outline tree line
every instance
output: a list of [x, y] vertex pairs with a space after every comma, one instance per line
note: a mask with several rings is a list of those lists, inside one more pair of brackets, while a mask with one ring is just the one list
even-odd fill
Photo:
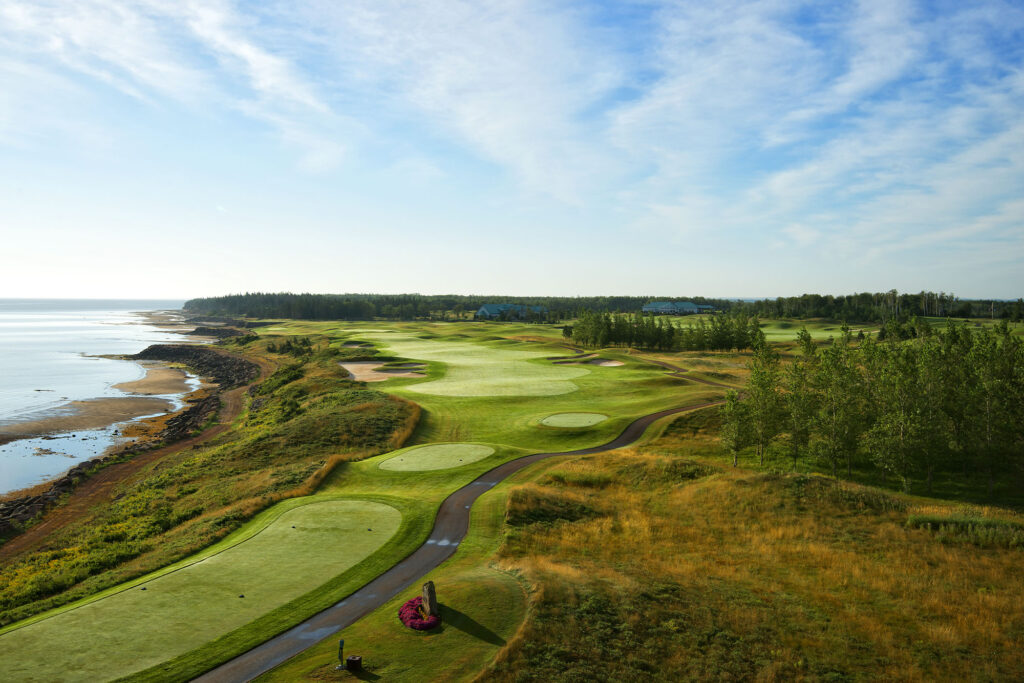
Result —
[[914, 317], [994, 317], [1018, 322], [1024, 319], [1024, 301], [961, 300], [952, 294], [928, 292], [913, 294], [890, 291], [877, 293], [861, 293], [839, 296], [814, 294], [747, 301], [696, 296], [666, 296], [522, 297], [472, 295], [251, 293], [191, 299], [184, 304], [184, 310], [195, 314], [271, 318], [322, 320], [364, 320], [378, 318], [397, 320], [468, 318], [485, 303], [514, 303], [529, 306], [542, 306], [548, 310], [541, 321], [559, 321], [578, 317], [584, 311], [604, 313], [638, 313], [644, 305], [654, 300], [675, 301], [683, 300], [714, 306], [718, 311], [739, 313], [765, 318], [821, 318], [866, 323], [883, 323], [893, 318], [903, 323]]
[[797, 297], [784, 297], [734, 303], [732, 310], [740, 310], [750, 315], [774, 318], [823, 318], [848, 321], [882, 323], [892, 319], [904, 322], [915, 316], [924, 317], [954, 317], [958, 318], [981, 317], [1005, 319], [1018, 322], [1024, 319], [1024, 300], [1009, 301], [993, 300], [961, 300], [952, 293], [939, 292], [900, 293], [895, 290], [876, 293], [858, 293], [842, 296], [807, 294]]
[[996, 483], [1017, 475], [1024, 461], [1024, 345], [1019, 337], [1012, 336], [1005, 322], [979, 330], [951, 321], [945, 332], [928, 331], [906, 341], [893, 334], [882, 342], [870, 335], [856, 345], [848, 327], [825, 348], [819, 349], [805, 328], [798, 335], [800, 355], [784, 368], [776, 351], [759, 336], [754, 340], [749, 379], [742, 392], [729, 391], [723, 411], [722, 437], [736, 464], [740, 450], [752, 447], [761, 465], [768, 450], [780, 446], [795, 468], [800, 461], [813, 461], [830, 468], [834, 477], [843, 468], [850, 477], [855, 467], [877, 468], [884, 480], [893, 476], [906, 490], [913, 480], [924, 481], [929, 492], [936, 474], [942, 473], [965, 479], [974, 473], [984, 476], [990, 496]]
[[[568, 297], [524, 297], [469, 295], [375, 294], [327, 294], [256, 293], [190, 299], [182, 307], [188, 312], [201, 315], [320, 320], [366, 320], [376, 318], [399, 320], [460, 318], [469, 317], [485, 303], [512, 303], [531, 307], [542, 306], [548, 311], [537, 321], [558, 321], [576, 317], [580, 311], [621, 312], [639, 311], [653, 297], [621, 296]], [[729, 300], [689, 297], [690, 301], [722, 308], [729, 306]]]
[[668, 351], [741, 350], [750, 348], [753, 338], [760, 333], [758, 320], [740, 313], [699, 318], [688, 324], [683, 324], [675, 319], [637, 314], [613, 314], [590, 311], [583, 311], [574, 325], [565, 327], [563, 333], [565, 337], [584, 347], [624, 346]]

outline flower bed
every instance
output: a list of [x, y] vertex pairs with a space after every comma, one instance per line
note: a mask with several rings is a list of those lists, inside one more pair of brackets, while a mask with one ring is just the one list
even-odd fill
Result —
[[410, 628], [418, 630], [430, 630], [440, 625], [440, 616], [423, 616], [422, 605], [423, 601], [421, 596], [417, 596], [403, 604], [399, 610], [398, 615], [403, 624]]

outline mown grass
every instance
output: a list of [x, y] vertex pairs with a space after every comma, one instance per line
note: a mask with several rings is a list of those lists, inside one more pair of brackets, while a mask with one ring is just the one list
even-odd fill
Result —
[[[394, 536], [401, 524], [401, 512], [392, 506], [372, 500], [314, 500], [285, 512], [250, 538], [170, 572], [165, 572], [140, 584], [6, 633], [0, 640], [0, 659], [10, 663], [9, 674], [18, 677], [26, 674], [43, 679], [97, 680], [127, 674], [189, 651], [242, 626], [316, 588], [370, 556]], [[80, 662], [70, 674], [65, 662], [53, 657], [48, 644], [62, 642], [62, 659], [70, 656]], [[90, 657], [94, 649], [93, 633], [103, 633], [105, 657]]]
[[[484, 341], [493, 334], [472, 338], [466, 330], [482, 327], [493, 333], [503, 326], [483, 324], [466, 325], [436, 324], [430, 340], [420, 339], [408, 325], [388, 334], [355, 327], [354, 335], [374, 341], [384, 353], [410, 359], [430, 361], [427, 379], [394, 379], [385, 383], [387, 390], [421, 404], [425, 413], [412, 442], [463, 441], [504, 444], [536, 450], [563, 451], [597, 445], [615, 438], [634, 418], [670, 407], [720, 399], [725, 390], [667, 376], [665, 370], [622, 352], [604, 354], [626, 364], [619, 367], [556, 365], [545, 358], [569, 353], [552, 337], [547, 348], [537, 348], [537, 341], [519, 341], [523, 334], [510, 339]], [[470, 396], [424, 394], [424, 388], [435, 385], [463, 363], [466, 347], [472, 347], [473, 372], [490, 372], [491, 379], [479, 379]], [[542, 427], [542, 421], [554, 413], [604, 413], [609, 419], [581, 429], [551, 429]], [[539, 387], [550, 387], [552, 382], [572, 385], [572, 391], [546, 395]], [[580, 373], [568, 380], [553, 374], [565, 369]], [[529, 391], [539, 395], [522, 395]]]
[[482, 460], [495, 453], [494, 447], [475, 444], [458, 443], [460, 444], [435, 444], [415, 447], [396, 452], [393, 456], [381, 461], [379, 465], [380, 469], [392, 471], [421, 471], [445, 469], [462, 466]]
[[606, 420], [608, 416], [598, 413], [557, 413], [544, 418], [540, 422], [543, 426], [558, 428], [579, 428], [588, 427]]
[[[451, 559], [422, 579], [434, 581], [442, 614], [442, 628], [427, 633], [417, 632], [403, 626], [397, 617], [398, 606], [418, 594], [420, 582], [359, 621], [255, 680], [290, 682], [300, 680], [352, 681], [360, 679], [418, 683], [425, 680], [470, 681], [515, 637], [527, 611], [526, 587], [517, 575], [492, 566], [489, 561], [502, 542], [506, 495], [513, 482], [506, 481], [483, 495], [474, 504], [469, 532]], [[362, 656], [365, 672], [359, 675], [337, 670], [337, 642], [340, 637], [346, 641], [346, 653]]]

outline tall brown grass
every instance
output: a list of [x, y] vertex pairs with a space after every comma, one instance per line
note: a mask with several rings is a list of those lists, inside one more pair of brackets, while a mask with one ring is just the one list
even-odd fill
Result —
[[[484, 678], [502, 680], [576, 679], [590, 675], [626, 681], [641, 676], [654, 680], [721, 678], [791, 679], [841, 677], [916, 680], [1024, 680], [1024, 580], [1022, 551], [939, 543], [927, 530], [908, 528], [905, 521], [916, 503], [885, 492], [820, 477], [762, 474], [729, 468], [696, 480], [673, 481], [665, 461], [677, 456], [622, 451], [554, 465], [520, 489], [531, 499], [563, 499], [567, 493], [566, 481], [614, 481], [597, 488], [572, 487], [572, 495], [597, 514], [573, 520], [551, 520], [511, 529], [499, 557], [504, 568], [524, 573], [534, 588], [531, 609], [519, 636], [507, 645]], [[955, 506], [934, 502], [927, 509], [949, 514]], [[628, 639], [627, 649], [605, 638]], [[525, 499], [513, 490], [510, 501]], [[664, 453], [664, 443], [650, 447]]]

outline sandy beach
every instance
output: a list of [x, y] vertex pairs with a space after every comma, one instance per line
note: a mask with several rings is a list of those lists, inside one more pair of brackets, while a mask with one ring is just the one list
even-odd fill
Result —
[[138, 361], [146, 370], [146, 375], [142, 379], [113, 385], [114, 388], [130, 394], [145, 395], [179, 394], [188, 392], [192, 389], [186, 380], [188, 374], [180, 368], [168, 367], [161, 363], [150, 361]]
[[0, 426], [0, 443], [7, 443], [15, 440], [42, 436], [63, 432], [98, 429], [144, 416], [165, 413], [174, 407], [173, 403], [165, 399], [146, 397], [126, 397], [122, 398], [103, 398], [81, 401], [74, 401], [54, 409], [50, 415], [38, 419]]

